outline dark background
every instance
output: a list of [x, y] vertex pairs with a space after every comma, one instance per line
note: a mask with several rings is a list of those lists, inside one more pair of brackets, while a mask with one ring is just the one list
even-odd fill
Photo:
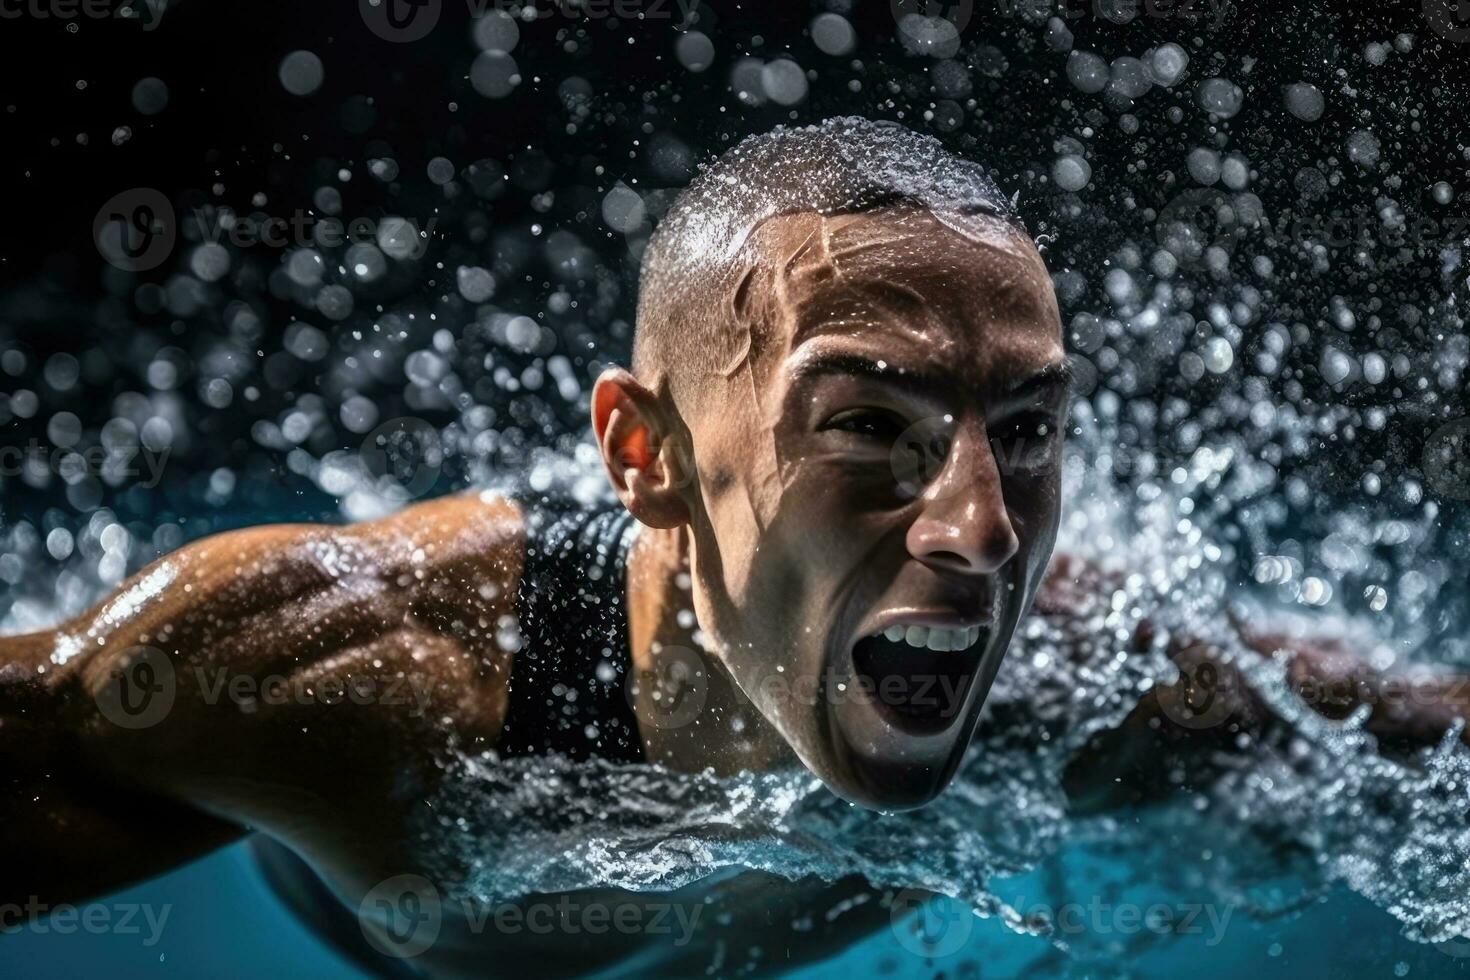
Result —
[[[1470, 28], [1433, 3], [1307, 5], [1063, 3], [1071, 49], [1135, 58], [1161, 42], [1180, 43], [1192, 58], [1183, 81], [1136, 98], [1078, 91], [1066, 78], [1067, 53], [1030, 2], [928, 5], [963, 26], [953, 57], [936, 58], [901, 38], [897, 19], [923, 3], [850, 3], [624, 4], [643, 18], [569, 13], [543, 1], [511, 51], [523, 80], [508, 97], [486, 98], [472, 84], [471, 6], [443, 0], [435, 29], [415, 43], [389, 43], [368, 29], [356, 2], [177, 0], [148, 31], [139, 20], [24, 15], [0, 21], [6, 220], [0, 233], [0, 348], [20, 353], [0, 364], [0, 440], [49, 445], [48, 420], [65, 410], [82, 421], [76, 448], [96, 444], [110, 418], [170, 420], [163, 483], [0, 476], [0, 520], [15, 554], [30, 554], [51, 527], [82, 528], [104, 507], [138, 539], [131, 567], [200, 532], [267, 519], [341, 517], [340, 494], [323, 488], [315, 466], [332, 452], [358, 453], [365, 437], [340, 414], [353, 396], [370, 399], [380, 421], [411, 415], [440, 434], [432, 493], [528, 464], [536, 447], [571, 444], [582, 434], [586, 384], [570, 397], [544, 378], [546, 358], [563, 354], [581, 379], [628, 352], [642, 232], [620, 234], [602, 219], [602, 201], [618, 181], [639, 189], [652, 219], [698, 163], [752, 132], [849, 113], [901, 121], [990, 166], [1046, 246], [1072, 340], [1092, 331], [1083, 395], [1111, 390], [1127, 407], [1104, 427], [1111, 436], [1172, 466], [1194, 447], [1178, 440], [1182, 419], [1272, 466], [1274, 484], [1214, 508], [1222, 540], [1241, 542], [1242, 580], [1251, 554], [1273, 549], [1311, 561], [1311, 543], [1347, 521], [1417, 521], [1414, 540], [1375, 550], [1369, 582], [1429, 561], [1432, 581], [1464, 580], [1465, 501], [1437, 491], [1421, 470], [1423, 446], [1446, 422], [1465, 416], [1462, 234], [1382, 235], [1386, 199], [1411, 221], [1464, 222], [1469, 184]], [[342, 250], [326, 250], [325, 282], [351, 284], [353, 313], [332, 320], [281, 273], [291, 249], [232, 246], [228, 275], [203, 283], [188, 268], [197, 208], [325, 218], [316, 194], [326, 185], [340, 190], [340, 218], [437, 217], [426, 252], [364, 285], [338, 273]], [[1196, 145], [1244, 155], [1266, 215], [1349, 215], [1368, 231], [1323, 249], [1268, 227], [1211, 227], [1233, 258], [1226, 274], [1185, 261], [1160, 326], [1141, 329], [1107, 297], [1106, 273], [1123, 267], [1149, 292], [1159, 210], [1192, 185], [1183, 160]], [[155, 187], [173, 203], [181, 237], [162, 266], [133, 274], [105, 263], [92, 237], [98, 210], [116, 193]], [[791, 107], [742, 97], [730, 80], [737, 59], [793, 56], [810, 77], [807, 97]], [[1327, 381], [1319, 368], [1324, 345], [1404, 355], [1408, 368], [1387, 385]], [[1233, 339], [1234, 367], [1196, 379], [1180, 373], [1179, 356], [1219, 334]], [[322, 60], [326, 81], [307, 97], [288, 93], [277, 76], [283, 56], [304, 48]], [[834, 57], [813, 46], [812, 17], [842, 12], [856, 29], [856, 49]], [[1243, 109], [1228, 119], [1198, 106], [1198, 82], [1219, 74], [1244, 89]], [[1327, 96], [1323, 118], [1306, 124], [1283, 108], [1282, 86], [1309, 81]], [[1054, 160], [1073, 149], [1086, 155], [1093, 179], [1080, 193], [1060, 192], [1049, 178]], [[713, 40], [715, 63], [698, 74], [680, 64], [674, 44], [689, 29]], [[1273, 321], [1298, 336], [1275, 374], [1252, 366]], [[454, 287], [460, 265], [488, 268], [498, 284], [488, 303], [469, 303]], [[529, 316], [544, 328], [528, 350], [488, 326], [496, 314]], [[133, 106], [134, 84], [151, 76], [167, 83], [167, 107], [147, 116]], [[1349, 162], [1345, 142], [1358, 129], [1373, 131], [1382, 152], [1371, 166]], [[1262, 398], [1288, 405], [1296, 426], [1253, 424], [1249, 409]], [[1230, 309], [1249, 293], [1258, 311], [1230, 326], [1211, 320], [1212, 304]], [[56, 387], [45, 369], [58, 352], [76, 358], [77, 381]], [[305, 357], [289, 337], [303, 323], [319, 330], [327, 345]], [[454, 164], [453, 183], [441, 187], [426, 174], [436, 156]], [[426, 377], [409, 355], [434, 349], [443, 363]], [[416, 467], [418, 443], [395, 447], [394, 465]], [[217, 405], [201, 393], [225, 377], [233, 397]], [[280, 434], [292, 412], [308, 421], [301, 439]], [[1350, 330], [1333, 321], [1334, 301], [1356, 311]], [[15, 412], [17, 391], [34, 393], [34, 411]], [[1382, 428], [1362, 424], [1371, 408], [1387, 412]], [[390, 161], [387, 179], [370, 174], [369, 160]], [[543, 382], [505, 388], [528, 369]], [[1379, 65], [1364, 53], [1369, 43], [1387, 46]], [[1453, 187], [1448, 202], [1430, 192], [1439, 180]], [[1119, 480], [1141, 478], [1120, 455]]]

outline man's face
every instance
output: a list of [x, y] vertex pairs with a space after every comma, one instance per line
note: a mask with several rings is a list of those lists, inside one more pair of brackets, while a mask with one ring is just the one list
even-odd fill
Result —
[[795, 213], [766, 220], [752, 234], [746, 249], [750, 268], [723, 300], [738, 335], [725, 369], [707, 383], [689, 425], [699, 482], [693, 519], [695, 598], [699, 619], [735, 680], [813, 772], [839, 794], [870, 807], [895, 808], [923, 804], [943, 789], [962, 758], [992, 678], [1048, 562], [1058, 523], [1060, 446], [1067, 397], [1059, 319], [1050, 278], [1030, 241], [997, 222], [966, 238], [921, 209], [905, 208], [834, 217]]

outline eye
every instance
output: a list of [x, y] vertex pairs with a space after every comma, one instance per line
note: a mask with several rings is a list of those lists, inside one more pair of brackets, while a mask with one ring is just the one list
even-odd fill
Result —
[[1053, 440], [1059, 431], [1059, 423], [1053, 414], [1039, 411], [1024, 413], [1007, 420], [992, 432], [992, 438], [1007, 442], [1015, 442], [1020, 441], [1048, 443]]
[[1031, 411], [1006, 419], [990, 432], [992, 452], [1003, 474], [1049, 470], [1058, 460], [1057, 448], [1061, 431], [1061, 421], [1055, 414], [1043, 411]]
[[868, 408], [861, 408], [842, 411], [833, 416], [820, 427], [819, 431], [833, 430], [849, 432], [866, 438], [893, 443], [905, 429], [904, 421], [891, 412]]

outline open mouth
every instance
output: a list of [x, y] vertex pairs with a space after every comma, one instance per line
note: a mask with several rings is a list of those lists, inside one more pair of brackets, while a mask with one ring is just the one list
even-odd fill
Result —
[[971, 682], [990, 639], [990, 624], [956, 628], [946, 628], [901, 623], [888, 626], [883, 632], [858, 640], [852, 651], [854, 681], [877, 706], [880, 713], [896, 727], [917, 734], [934, 734], [946, 728], [960, 715]]

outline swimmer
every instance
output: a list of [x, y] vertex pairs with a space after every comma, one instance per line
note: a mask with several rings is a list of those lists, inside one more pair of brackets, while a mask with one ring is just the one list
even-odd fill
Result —
[[[0, 859], [5, 869], [0, 902], [77, 902], [163, 871], [258, 830], [268, 875], [291, 904], [374, 973], [674, 975], [747, 960], [746, 947], [764, 946], [771, 973], [820, 959], [890, 920], [865, 881], [787, 882], [749, 871], [668, 893], [615, 893], [618, 902], [698, 904], [700, 937], [682, 946], [648, 934], [512, 935], [447, 922], [433, 946], [401, 960], [368, 949], [358, 911], [377, 884], [400, 874], [460, 879], [423, 838], [427, 806], [454, 752], [494, 759], [552, 753], [723, 775], [803, 765], [848, 801], [887, 811], [921, 806], [943, 791], [959, 764], [1011, 639], [1027, 615], [1065, 619], [1111, 587], [1101, 571], [1053, 552], [1061, 506], [1060, 463], [1070, 387], [1057, 303], [1044, 261], [1007, 201], [981, 169], [901, 127], [845, 119], [748, 138], [703, 172], [664, 216], [644, 255], [631, 368], [606, 370], [591, 393], [591, 427], [617, 502], [590, 509], [518, 494], [471, 493], [433, 500], [365, 524], [260, 526], [204, 538], [154, 562], [94, 609], [49, 631], [0, 639]], [[1167, 753], [1272, 723], [1244, 689], [1228, 691], [1227, 720], [1204, 731], [1181, 725], [1150, 696], [1077, 767], [1071, 788], [1079, 805], [1108, 805], [1143, 794]], [[1467, 712], [1445, 679], [1415, 681], [1431, 694], [1406, 711], [1363, 696], [1380, 680], [1346, 649], [1248, 634], [1252, 647], [1289, 656], [1294, 681], [1349, 680], [1335, 714], [1372, 700], [1368, 729], [1388, 739], [1433, 740]], [[1219, 652], [1142, 626], [1135, 645], [1209, 663]], [[805, 932], [769, 930], [812, 909], [835, 910]], [[148, 695], [167, 688], [166, 709], [148, 719]]]

